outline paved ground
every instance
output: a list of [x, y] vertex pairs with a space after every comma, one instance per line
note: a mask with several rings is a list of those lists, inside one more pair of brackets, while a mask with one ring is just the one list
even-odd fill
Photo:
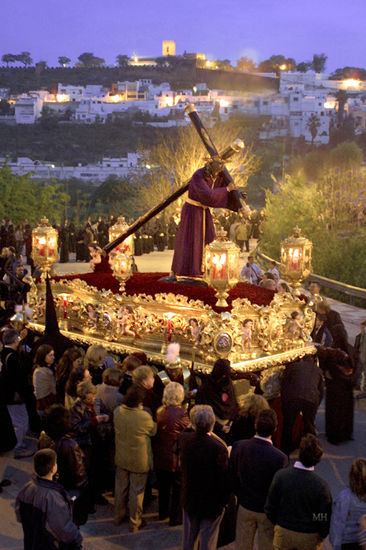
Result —
[[[85, 549], [93, 550], [179, 550], [181, 542], [181, 527], [168, 527], [166, 522], [159, 521], [157, 514], [157, 502], [155, 498], [143, 515], [149, 524], [137, 534], [129, 533], [127, 524], [115, 528], [112, 522], [113, 514], [112, 497], [108, 497], [110, 504], [103, 507], [98, 505], [96, 514], [90, 517], [89, 521], [82, 529]], [[349, 468], [354, 458], [360, 456], [366, 456], [366, 442], [364, 437], [366, 425], [366, 404], [364, 400], [357, 400], [355, 406], [355, 419], [354, 440], [338, 446], [331, 445], [326, 441], [324, 431], [325, 420], [324, 402], [319, 409], [317, 417], [317, 426], [324, 449], [324, 455], [322, 461], [316, 468], [317, 473], [327, 480], [335, 497], [347, 484]], [[23, 548], [21, 526], [16, 523], [14, 515], [14, 500], [21, 486], [28, 480], [32, 470], [32, 459], [15, 460], [11, 459], [6, 472], [6, 478], [11, 479], [12, 485], [4, 489], [0, 497], [0, 550], [19, 550]], [[136, 258], [140, 271], [169, 271], [172, 253], [168, 250]], [[366, 312], [357, 308], [334, 302], [333, 307], [340, 312], [345, 322], [352, 343], [360, 320], [366, 318]], [[59, 264], [56, 271], [60, 274], [65, 274], [71, 271], [84, 272], [87, 268], [86, 264]], [[327, 550], [331, 548], [326, 540], [322, 549]], [[233, 550], [233, 545], [228, 545], [224, 550]], [[29, 445], [35, 445], [35, 441], [29, 440]]]

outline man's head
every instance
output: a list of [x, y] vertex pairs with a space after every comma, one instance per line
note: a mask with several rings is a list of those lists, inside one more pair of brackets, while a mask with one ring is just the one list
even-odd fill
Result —
[[254, 262], [254, 258], [253, 256], [249, 256], [248, 258], [248, 262], [249, 264], [253, 264]]
[[223, 170], [224, 164], [222, 160], [220, 159], [210, 159], [206, 164], [206, 169], [209, 175], [214, 178]]
[[4, 346], [7, 346], [16, 349], [18, 345], [19, 341], [19, 332], [15, 330], [11, 329], [4, 331], [3, 340]]
[[299, 460], [304, 466], [308, 468], [314, 466], [319, 462], [321, 458], [323, 453], [323, 449], [321, 444], [319, 440], [315, 435], [308, 433], [301, 440], [299, 448]]
[[272, 436], [274, 432], [277, 428], [278, 423], [277, 420], [277, 415], [273, 409], [264, 409], [259, 412], [256, 418], [255, 425], [256, 433], [261, 437], [268, 437]]
[[57, 456], [55, 452], [51, 449], [42, 449], [35, 454], [33, 459], [34, 469], [38, 477], [52, 478], [57, 471]]
[[321, 287], [319, 283], [313, 281], [313, 282], [310, 283], [309, 290], [312, 295], [317, 295], [320, 293], [321, 289]]
[[193, 428], [197, 433], [204, 434], [212, 432], [215, 422], [215, 416], [212, 407], [208, 405], [195, 405], [190, 412], [190, 418]]
[[151, 389], [154, 385], [154, 374], [152, 370], [149, 366], [145, 365], [141, 365], [136, 368], [133, 372], [132, 377], [134, 383], [144, 387], [146, 389]]

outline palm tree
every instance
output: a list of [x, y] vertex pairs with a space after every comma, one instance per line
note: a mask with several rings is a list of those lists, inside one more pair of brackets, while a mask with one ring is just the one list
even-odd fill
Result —
[[307, 123], [307, 127], [309, 130], [312, 138], [311, 145], [313, 146], [315, 138], [316, 138], [318, 132], [318, 128], [319, 128], [321, 124], [318, 116], [316, 113], [312, 113], [308, 119]]

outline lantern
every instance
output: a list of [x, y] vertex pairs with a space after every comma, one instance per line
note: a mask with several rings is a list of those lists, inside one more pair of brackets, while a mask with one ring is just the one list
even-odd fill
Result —
[[312, 242], [303, 236], [301, 234], [301, 228], [296, 227], [292, 236], [287, 238], [281, 242], [281, 256], [280, 273], [290, 282], [297, 295], [302, 280], [309, 276], [312, 270], [311, 262]]
[[131, 256], [124, 253], [120, 251], [110, 255], [109, 263], [110, 263], [113, 273], [116, 279], [120, 281], [120, 286], [119, 290], [124, 293], [126, 281], [130, 278], [131, 274], [132, 261]]
[[40, 222], [40, 225], [32, 231], [32, 258], [35, 265], [41, 268], [43, 278], [50, 271], [53, 264], [57, 262], [59, 258], [58, 249], [58, 234], [57, 230], [50, 226], [47, 218], [43, 217]]
[[[117, 220], [116, 224], [115, 224], [109, 228], [109, 242], [111, 242], [118, 238], [119, 236], [127, 230], [129, 226], [122, 215]], [[130, 235], [115, 248], [129, 256], [134, 255], [134, 236]]]
[[205, 267], [204, 280], [216, 290], [216, 296], [218, 299], [216, 306], [221, 307], [228, 307], [226, 300], [228, 295], [228, 291], [238, 283], [240, 274], [239, 262], [240, 252], [240, 248], [234, 243], [225, 238], [227, 232], [219, 230], [217, 239], [205, 247], [204, 259]]

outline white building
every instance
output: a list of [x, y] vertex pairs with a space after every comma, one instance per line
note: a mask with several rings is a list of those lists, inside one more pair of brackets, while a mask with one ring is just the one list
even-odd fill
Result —
[[[67, 180], [73, 178], [100, 183], [104, 181], [109, 177], [113, 175], [120, 177], [126, 177], [137, 170], [140, 170], [138, 153], [127, 153], [126, 157], [116, 158], [104, 158], [101, 162], [84, 166], [80, 165], [76, 166], [58, 166], [50, 162], [34, 161], [26, 157], [18, 157], [17, 162], [11, 162], [7, 161], [7, 164], [13, 173], [19, 175], [30, 174], [31, 179], [49, 180], [53, 178], [60, 180]], [[7, 159], [0, 157], [0, 163], [5, 163]]]
[[49, 94], [47, 91], [42, 90], [40, 91], [31, 91], [26, 94], [22, 94], [18, 96], [15, 100], [14, 106], [15, 110], [15, 119], [17, 124], [33, 124], [40, 118], [43, 106], [45, 100]]

